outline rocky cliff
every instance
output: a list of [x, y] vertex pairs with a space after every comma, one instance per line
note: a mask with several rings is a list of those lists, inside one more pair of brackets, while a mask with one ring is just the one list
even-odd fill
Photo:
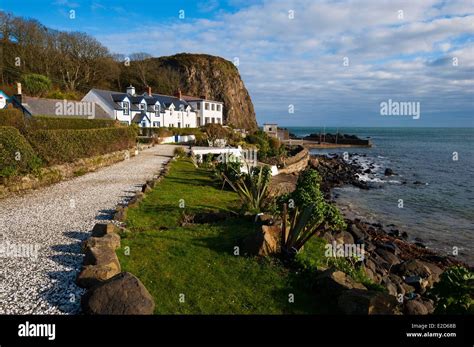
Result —
[[[155, 93], [174, 94], [179, 87], [184, 95], [199, 96], [205, 96], [210, 99], [224, 102], [224, 117], [225, 123], [239, 128], [256, 129], [257, 125], [254, 108], [248, 92], [239, 74], [238, 70], [233, 63], [220, 57], [201, 54], [189, 54], [184, 53], [171, 56], [147, 59], [140, 62], [132, 62], [132, 69], [128, 69], [122, 76], [122, 81], [130, 81], [138, 86], [142, 85], [145, 91], [145, 84], [150, 85]], [[148, 76], [146, 80], [140, 78], [140, 71], [146, 70], [146, 74], [141, 74]]]

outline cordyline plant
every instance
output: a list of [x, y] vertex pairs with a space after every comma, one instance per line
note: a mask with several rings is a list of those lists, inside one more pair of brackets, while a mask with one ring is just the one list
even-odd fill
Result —
[[317, 172], [312, 169], [306, 169], [299, 177], [296, 189], [290, 196], [290, 200], [293, 200], [294, 207], [288, 211], [287, 204], [284, 204], [282, 216], [282, 225], [281, 248], [283, 254], [292, 257], [299, 252], [306, 242], [314, 236], [319, 236], [322, 232], [327, 231], [339, 230], [345, 228], [345, 223], [337, 208], [326, 201], [320, 189], [320, 178]]
[[234, 181], [224, 174], [222, 174], [224, 179], [239, 196], [245, 210], [251, 213], [256, 214], [261, 212], [267, 200], [268, 194], [268, 188], [270, 180], [270, 169], [266, 166], [262, 167], [255, 167], [247, 169], [249, 173], [243, 173]]

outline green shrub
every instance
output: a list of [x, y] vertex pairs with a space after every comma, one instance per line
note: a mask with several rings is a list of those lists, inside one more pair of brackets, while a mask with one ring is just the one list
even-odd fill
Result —
[[229, 185], [238, 195], [242, 203], [242, 208], [244, 211], [252, 214], [256, 214], [262, 212], [268, 204], [268, 188], [271, 177], [271, 172], [269, 166], [265, 166], [261, 167], [254, 167], [248, 171], [251, 172], [241, 174], [235, 182], [232, 182], [230, 178], [224, 175], [222, 175], [224, 179]]
[[184, 148], [180, 146], [179, 146], [174, 149], [174, 155], [179, 158], [182, 158], [186, 156], [186, 152]]
[[28, 130], [38, 130], [42, 129], [46, 130], [63, 129], [87, 129], [106, 128], [115, 127], [117, 123], [115, 120], [109, 119], [89, 119], [85, 118], [63, 117], [37, 116], [34, 116], [32, 120], [28, 124]]
[[236, 183], [236, 181], [242, 176], [241, 169], [241, 163], [238, 159], [230, 157], [230, 160], [221, 161], [216, 164], [215, 169], [216, 174], [222, 181], [224, 187], [226, 182], [226, 178], [230, 180], [232, 183]]
[[55, 90], [51, 91], [46, 94], [46, 98], [50, 99], [67, 100], [81, 100], [81, 98], [77, 93], [73, 92], [64, 92], [60, 90]]
[[10, 127], [0, 127], [0, 178], [9, 177], [17, 175], [30, 173], [41, 166], [41, 160], [38, 158], [30, 145], [17, 129]]
[[474, 314], [474, 272], [471, 271], [461, 266], [448, 268], [440, 277], [440, 281], [434, 284], [433, 288], [430, 290], [429, 295], [435, 299], [437, 303], [435, 313], [440, 314]]
[[86, 129], [75, 130], [71, 129], [43, 130], [32, 131], [28, 133], [28, 138], [33, 147], [41, 158], [50, 165], [71, 162], [78, 159], [100, 155], [130, 148], [136, 144], [136, 130], [131, 127], [118, 127], [114, 128]]
[[23, 133], [25, 129], [25, 118], [21, 111], [20, 111], [16, 109], [2, 109], [4, 110], [0, 110], [0, 126], [6, 126], [6, 127], [10, 126], [18, 129], [19, 131]]
[[47, 77], [43, 75], [37, 74], [27, 74], [22, 77], [22, 82], [25, 88], [31, 96], [42, 96], [46, 94], [50, 90], [51, 86], [51, 80]]

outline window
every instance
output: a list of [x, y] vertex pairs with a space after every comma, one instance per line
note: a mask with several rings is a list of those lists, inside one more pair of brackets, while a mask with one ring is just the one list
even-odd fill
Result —
[[215, 123], [215, 118], [213, 116], [212, 121], [212, 123]]
[[186, 124], [186, 127], [189, 128], [190, 126], [190, 124]]
[[197, 117], [197, 126], [200, 126], [201, 124], [201, 118], [199, 117]]
[[139, 105], [139, 109], [141, 110], [145, 110], [145, 104], [141, 103]]
[[200, 110], [201, 108], [201, 103], [197, 103], [196, 106], [197, 110]]
[[124, 116], [125, 115], [129, 115], [129, 111], [130, 107], [129, 106], [129, 102], [125, 101], [122, 103], [123, 109]]
[[214, 111], [215, 109], [215, 104], [211, 104], [211, 110]]
[[219, 111], [221, 111], [221, 106], [219, 103], [217, 106], [217, 111], [221, 112]]
[[179, 129], [180, 127], [181, 129], [181, 122], [179, 122], [177, 124]]
[[205, 110], [209, 110], [209, 103], [205, 103]]
[[153, 127], [160, 127], [160, 123], [158, 120], [157, 122], [153, 122]]
[[209, 117], [205, 117], [205, 124], [208, 124], [209, 122]]

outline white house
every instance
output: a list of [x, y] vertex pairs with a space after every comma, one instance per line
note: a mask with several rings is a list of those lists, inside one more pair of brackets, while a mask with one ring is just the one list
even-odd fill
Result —
[[197, 122], [198, 126], [202, 126], [210, 123], [223, 124], [223, 110], [224, 104], [221, 102], [210, 100], [205, 96], [200, 98], [195, 97], [191, 96], [183, 96], [182, 98], [188, 102], [197, 112]]
[[[96, 89], [90, 90], [84, 97], [82, 101], [94, 102], [103, 108], [112, 117], [121, 122], [128, 124], [136, 123], [141, 127], [164, 127], [193, 128], [210, 123], [216, 123], [223, 124], [222, 119], [223, 104], [215, 101], [202, 100], [203, 108], [209, 108], [209, 112], [202, 112], [196, 107], [201, 107], [200, 98], [194, 98], [193, 102], [188, 102], [179, 91], [177, 96], [171, 96], [159, 94], [153, 94], [150, 87], [147, 92], [141, 95], [137, 95], [133, 86], [129, 86], [125, 93]], [[211, 110], [210, 102], [214, 105]], [[217, 111], [217, 105], [219, 105], [219, 111]]]

